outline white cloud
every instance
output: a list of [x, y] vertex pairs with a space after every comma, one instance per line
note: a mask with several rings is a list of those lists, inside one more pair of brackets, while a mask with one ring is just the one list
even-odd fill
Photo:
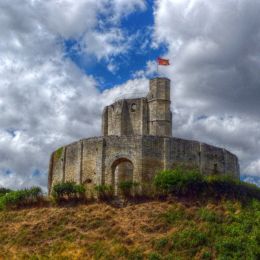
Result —
[[74, 39], [78, 41], [80, 49], [80, 51], [89, 55], [94, 55], [99, 60], [103, 58], [107, 59], [111, 56], [126, 53], [131, 44], [131, 36], [126, 33], [120, 26], [120, 19], [137, 10], [143, 11], [147, 8], [144, 0], [134, 0], [130, 1], [124, 0], [79, 0], [75, 1], [71, 0], [61, 0], [59, 1], [52, 1], [36, 2], [34, 7], [41, 9], [40, 13], [40, 19], [50, 32], [65, 39]]
[[247, 171], [245, 172], [252, 176], [258, 176], [259, 178], [260, 166], [260, 159], [253, 161], [248, 165], [248, 166], [245, 171]]
[[156, 7], [154, 11], [155, 18], [154, 39], [156, 45], [162, 42], [166, 43], [169, 51], [165, 55], [170, 59], [172, 66], [162, 68], [162, 73], [172, 79], [172, 94], [174, 117], [173, 129], [174, 135], [200, 140], [227, 148], [239, 156], [242, 174], [249, 174], [260, 177], [260, 172], [258, 165], [260, 150], [260, 124], [259, 106], [260, 92], [260, 80], [259, 76], [260, 64], [260, 58], [259, 54], [260, 48], [260, 2], [255, 0], [242, 0], [238, 1], [228, 0], [217, 0], [213, 1], [199, 0], [161, 0], [156, 2]]
[[[50, 153], [57, 147], [81, 138], [100, 134], [102, 108], [124, 94], [130, 96], [137, 92], [145, 94], [148, 89], [148, 82], [146, 78], [154, 73], [156, 67], [154, 62], [148, 61], [145, 69], [136, 73], [133, 80], [100, 93], [95, 79], [79, 70], [69, 59], [64, 58], [63, 39], [76, 39], [79, 45], [77, 50], [86, 56], [93, 55], [98, 59], [106, 59], [111, 71], [117, 71], [112, 57], [126, 52], [131, 45], [132, 40], [140, 35], [129, 35], [120, 27], [120, 19], [132, 12], [145, 10], [146, 6], [144, 1], [109, 0], [94, 1], [90, 0], [24, 1], [13, 0], [12, 2], [3, 0], [0, 4], [0, 39], [0, 64], [0, 186], [23, 187], [37, 184], [46, 187], [47, 181], [47, 170]], [[160, 69], [164, 74], [172, 79], [173, 135], [181, 137], [197, 139], [225, 147], [238, 154], [241, 161], [243, 173], [259, 177], [260, 138], [259, 133], [259, 78], [260, 60], [259, 55], [260, 21], [259, 17], [260, 5], [257, 1], [249, 0], [234, 1], [228, 0], [207, 1], [203, 0], [191, 1], [159, 0], [155, 8], [154, 45], [164, 42], [168, 44], [169, 50], [166, 54], [174, 65]], [[37, 169], [41, 171], [37, 174], [32, 173]]]
[[117, 28], [118, 29], [113, 29], [102, 33], [97, 31], [92, 31], [85, 35], [81, 42], [82, 47], [82, 51], [96, 56], [99, 60], [103, 58], [107, 59], [112, 56], [125, 53], [127, 52], [131, 42], [123, 32], [123, 31]]
[[[99, 135], [101, 130], [101, 113], [104, 105], [113, 101], [115, 97], [129, 90], [129, 83], [101, 94], [98, 89], [96, 80], [85, 74], [68, 59], [64, 58], [62, 38], [80, 38], [83, 42], [87, 39], [84, 51], [89, 52], [99, 58], [106, 58], [125, 51], [127, 39], [125, 34], [114, 21], [105, 34], [96, 27], [100, 25], [99, 14], [107, 15], [113, 12], [115, 6], [107, 5], [112, 1], [68, 1], [11, 1], [1, 1], [0, 10], [0, 38], [5, 40], [0, 40], [0, 185], [15, 188], [34, 185], [47, 186], [47, 173], [49, 158], [52, 151], [60, 146], [78, 139], [91, 136]], [[141, 1], [119, 1], [125, 9], [117, 12], [118, 18], [132, 11], [143, 8]]]
[[157, 73], [157, 66], [156, 61], [153, 61], [149, 60], [148, 62], [147, 60], [146, 67], [142, 70], [136, 71], [133, 75], [134, 78], [141, 78], [145, 77], [149, 78], [153, 76]]

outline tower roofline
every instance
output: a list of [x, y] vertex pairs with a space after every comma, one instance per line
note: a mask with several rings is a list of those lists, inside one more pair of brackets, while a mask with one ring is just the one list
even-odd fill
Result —
[[166, 77], [162, 77], [159, 76], [155, 77], [150, 79], [150, 80], [163, 79], [170, 81], [170, 79]]

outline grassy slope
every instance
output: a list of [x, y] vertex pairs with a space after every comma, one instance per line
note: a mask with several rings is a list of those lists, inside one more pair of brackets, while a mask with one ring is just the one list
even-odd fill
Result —
[[156, 201], [135, 205], [128, 206], [124, 208], [114, 208], [106, 204], [99, 204], [83, 205], [67, 208], [58, 207], [25, 209], [14, 211], [0, 212], [0, 259], [24, 258], [29, 259], [142, 259], [233, 259], [257, 259], [260, 255], [259, 249], [260, 235], [260, 203], [255, 201], [246, 207], [242, 207], [240, 203], [232, 201], [210, 202], [203, 203], [199, 201], [189, 202], [190, 203], [177, 201], [161, 202]]

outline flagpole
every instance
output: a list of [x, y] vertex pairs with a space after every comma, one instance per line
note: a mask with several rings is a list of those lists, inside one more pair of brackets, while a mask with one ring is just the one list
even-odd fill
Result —
[[158, 63], [158, 59], [156, 60], [157, 70], [157, 75], [155, 76], [159, 77], [159, 73], [158, 69], [159, 69]]

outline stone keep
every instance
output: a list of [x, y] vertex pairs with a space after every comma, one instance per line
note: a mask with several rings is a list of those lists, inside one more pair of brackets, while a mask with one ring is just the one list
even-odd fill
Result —
[[227, 150], [196, 141], [186, 140], [172, 137], [172, 114], [170, 108], [170, 80], [166, 78], [155, 78], [150, 80], [149, 93], [145, 98], [122, 99], [104, 108], [102, 116], [102, 132], [103, 136], [84, 139], [62, 147], [52, 153], [49, 168], [49, 192], [55, 183], [71, 181], [85, 185], [88, 191], [92, 190], [95, 185], [103, 184], [107, 184], [112, 186], [116, 195], [118, 191], [118, 184], [122, 181], [131, 180], [143, 184], [149, 185], [157, 172], [166, 169], [171, 169], [179, 164], [198, 168], [202, 174], [209, 175], [213, 174], [226, 175], [239, 179], [239, 165], [237, 157]]

